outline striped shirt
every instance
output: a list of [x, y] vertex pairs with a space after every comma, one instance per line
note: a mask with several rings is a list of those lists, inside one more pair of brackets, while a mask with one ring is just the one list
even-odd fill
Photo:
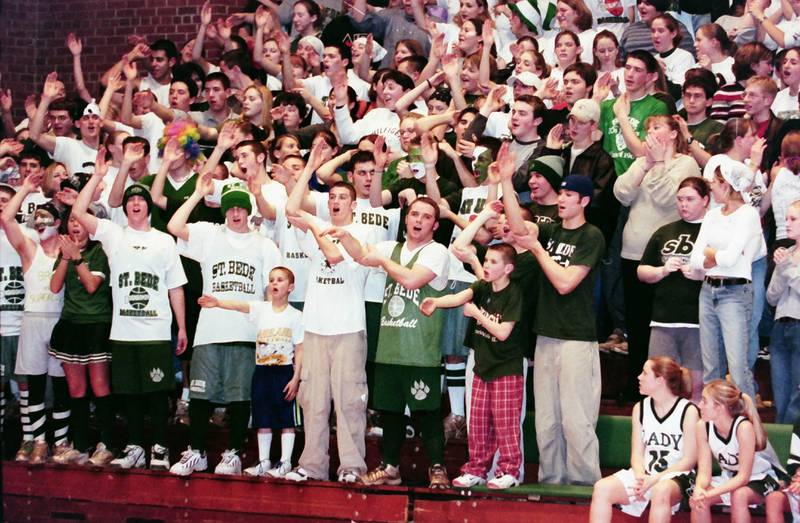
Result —
[[745, 116], [746, 112], [744, 104], [744, 87], [739, 82], [735, 82], [722, 86], [713, 96], [710, 118], [724, 122], [732, 118], [740, 118]]

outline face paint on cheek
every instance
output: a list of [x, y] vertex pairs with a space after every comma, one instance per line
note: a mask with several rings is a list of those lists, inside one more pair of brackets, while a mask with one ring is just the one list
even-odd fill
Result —
[[45, 240], [49, 239], [58, 234], [58, 228], [54, 226], [46, 226], [42, 232], [40, 234], [40, 239]]

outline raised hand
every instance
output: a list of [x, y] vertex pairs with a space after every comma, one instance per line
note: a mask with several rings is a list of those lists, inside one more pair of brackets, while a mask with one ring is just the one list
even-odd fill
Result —
[[212, 10], [210, 0], [206, 0], [202, 5], [200, 14], [201, 16], [201, 25], [205, 27], [209, 26], [212, 21]]
[[420, 140], [421, 148], [421, 153], [423, 161], [426, 165], [435, 165], [438, 159], [438, 152], [437, 143], [432, 141], [430, 135], [427, 133], [423, 133]]
[[223, 126], [221, 130], [218, 135], [217, 142], [217, 146], [222, 148], [225, 150], [231, 149], [236, 143], [236, 124], [232, 122], [226, 122]]
[[11, 111], [13, 103], [12, 93], [10, 89], [0, 90], [0, 110], [6, 113]]
[[163, 155], [163, 161], [168, 163], [170, 166], [174, 166], [184, 160], [185, 155], [177, 139], [173, 137], [167, 143], [164, 148]]
[[134, 142], [126, 146], [123, 154], [123, 158], [122, 162], [130, 165], [136, 162], [144, 157], [144, 145], [138, 142]]
[[375, 166], [376, 171], [383, 171], [386, 167], [389, 161], [389, 153], [385, 147], [385, 139], [382, 135], [378, 135], [375, 141], [374, 146], [373, 155]]
[[214, 193], [214, 186], [212, 177], [210, 172], [204, 172], [198, 179], [196, 184], [195, 191], [199, 196], [205, 197], [210, 195]]
[[486, 20], [483, 24], [481, 34], [482, 41], [484, 48], [490, 48], [494, 43], [494, 28], [490, 20]]
[[216, 23], [217, 31], [220, 37], [224, 40], [229, 40], [232, 34], [232, 26], [229, 19], [225, 19], [219, 18]]
[[127, 81], [131, 81], [135, 80], [138, 76], [138, 67], [135, 61], [130, 60], [128, 56], [123, 56], [122, 63], [122, 71]]
[[563, 124], [557, 124], [549, 131], [546, 142], [546, 147], [552, 149], [559, 149], [563, 148], [564, 141], [563, 138]]
[[442, 69], [448, 79], [458, 78], [461, 70], [461, 61], [458, 56], [458, 55], [454, 53], [443, 55], [442, 60]]
[[9, 154], [18, 155], [24, 149], [24, 145], [16, 140], [8, 138], [0, 141], [0, 158]]
[[270, 18], [270, 14], [264, 5], [259, 5], [256, 11], [254, 20], [257, 27], [262, 30], [266, 27], [269, 22]]
[[133, 61], [143, 59], [147, 57], [152, 53], [148, 45], [145, 42], [141, 41], [138, 43], [136, 43], [133, 49], [127, 56], [129, 61]]
[[57, 73], [55, 71], [48, 74], [45, 81], [42, 96], [45, 99], [52, 100], [59, 97], [61, 93], [61, 88], [59, 84], [58, 77]]
[[73, 33], [69, 33], [66, 38], [66, 44], [70, 52], [73, 56], [77, 56], [81, 55], [82, 51], [82, 41]]
[[29, 94], [25, 99], [24, 103], [24, 107], [26, 115], [29, 119], [33, 118], [35, 114], [37, 106], [36, 99], [36, 94]]
[[122, 72], [118, 70], [111, 73], [108, 78], [107, 87], [113, 92], [119, 91], [125, 87], [126, 81], [122, 77]]

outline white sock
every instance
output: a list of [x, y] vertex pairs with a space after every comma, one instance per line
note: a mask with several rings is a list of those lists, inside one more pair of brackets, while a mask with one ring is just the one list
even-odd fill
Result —
[[411, 412], [409, 407], [410, 406], [406, 405], [404, 411], [404, 415], [409, 417], [411, 416]]
[[285, 432], [281, 434], [281, 456], [280, 461], [284, 462], [291, 463], [291, 459], [295, 440], [295, 432]]
[[269, 460], [271, 446], [272, 436], [272, 432], [263, 432], [259, 431], [257, 434], [258, 447], [259, 455], [259, 461]]
[[188, 401], [190, 400], [189, 395], [189, 388], [183, 388], [182, 391], [181, 400], [189, 402]]
[[458, 363], [445, 363], [445, 371], [447, 384], [447, 388], [450, 404], [451, 413], [460, 416], [465, 416], [465, 384], [466, 362], [460, 362]]

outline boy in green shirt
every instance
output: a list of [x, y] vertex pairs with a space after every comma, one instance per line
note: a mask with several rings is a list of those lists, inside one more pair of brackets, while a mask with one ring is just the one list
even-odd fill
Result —
[[524, 390], [523, 363], [523, 329], [516, 327], [522, 315], [522, 294], [519, 288], [511, 282], [509, 277], [514, 269], [516, 251], [510, 244], [502, 243], [489, 246], [483, 266], [483, 278], [457, 294], [427, 298], [419, 305], [423, 314], [430, 315], [438, 308], [449, 308], [464, 305], [464, 315], [475, 319], [474, 327], [464, 342], [475, 350], [475, 373], [473, 378], [468, 437], [470, 459], [461, 469], [462, 474], [452, 482], [455, 487], [467, 488], [486, 483], [486, 477], [498, 446], [500, 450], [496, 476], [488, 482], [488, 488], [499, 489], [510, 488], [519, 484], [518, 476], [522, 458], [520, 447], [520, 415]]

